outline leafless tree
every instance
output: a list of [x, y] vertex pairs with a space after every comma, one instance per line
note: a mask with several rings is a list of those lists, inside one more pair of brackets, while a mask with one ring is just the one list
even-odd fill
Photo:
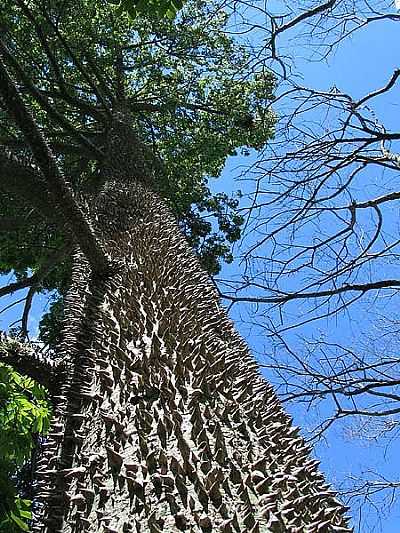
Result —
[[[399, 211], [400, 124], [386, 110], [395, 108], [399, 87], [400, 65], [395, 65], [391, 72], [378, 72], [362, 94], [353, 94], [333, 81], [329, 88], [320, 83], [318, 70], [348, 46], [349, 40], [371, 34], [371, 47], [375, 38], [396, 30], [400, 15], [393, 1], [331, 0], [324, 2], [314, 0], [299, 3], [280, 2], [273, 5], [237, 2], [231, 10], [243, 33], [251, 35], [248, 45], [257, 50], [255, 63], [275, 69], [277, 83], [277, 97], [273, 106], [279, 118], [275, 138], [241, 175], [247, 191], [246, 233], [241, 250], [242, 278], [219, 279], [221, 291], [234, 313], [237, 303], [248, 303], [252, 322], [268, 336], [271, 354], [265, 365], [273, 375], [285, 401], [301, 403], [309, 411], [321, 405], [321, 416], [311, 432], [311, 438], [320, 438], [335, 421], [352, 419], [351, 434], [385, 442], [398, 436], [400, 404], [400, 367], [397, 311], [400, 282], [398, 268], [400, 256]], [[381, 478], [378, 483], [367, 477], [345, 491], [350, 497], [373, 501], [377, 493], [393, 505], [399, 486], [398, 480]], [[369, 50], [363, 48], [359, 63], [368, 62]], [[301, 76], [305, 67], [313, 69], [313, 76]]]

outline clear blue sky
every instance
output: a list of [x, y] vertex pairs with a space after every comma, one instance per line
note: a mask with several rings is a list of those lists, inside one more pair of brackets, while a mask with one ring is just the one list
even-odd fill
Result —
[[[297, 48], [294, 52], [289, 34], [283, 43], [287, 48], [288, 54], [297, 56], [297, 71], [303, 75], [303, 84], [322, 90], [328, 90], [334, 85], [340, 90], [352, 95], [356, 99], [385, 85], [396, 68], [400, 68], [400, 37], [398, 23], [389, 22], [371, 25], [344, 42], [327, 62], [310, 62], [304, 58], [308, 51]], [[343, 425], [337, 424], [327, 433], [327, 440], [317, 445], [315, 453], [321, 464], [322, 469], [333, 484], [338, 486], [349, 476], [356, 476], [371, 469], [380, 473], [388, 479], [400, 479], [400, 457], [398, 453], [399, 440], [390, 444], [380, 441], [374, 442], [352, 438]], [[303, 329], [300, 333], [306, 336], [310, 335], [319, 328], [328, 331], [331, 338], [337, 338], [344, 344], [352, 341], [359, 327], [365, 330], [374, 327], [374, 317], [370, 315], [367, 306], [358, 306], [353, 313], [353, 320], [349, 321], [346, 316]], [[377, 509], [369, 508], [369, 513], [365, 513], [361, 532], [380, 531], [387, 533], [398, 533], [400, 529], [400, 506], [395, 502], [391, 508], [390, 516], [385, 516]], [[399, 131], [400, 83], [397, 88], [391, 92], [389, 97], [382, 97], [374, 101], [373, 108], [382, 123], [389, 129]], [[271, 347], [267, 339], [263, 337], [261, 329], [254, 326], [250, 327], [244, 321], [247, 317], [246, 310], [241, 303], [234, 310], [234, 316], [237, 326], [262, 362], [262, 353], [267, 353]], [[240, 184], [232, 184], [239, 165], [247, 163], [239, 158], [232, 158], [227, 164], [223, 180], [214, 183], [215, 190], [238, 189]], [[302, 428], [311, 423], [316, 416], [316, 412], [306, 413], [301, 409], [292, 405], [290, 409], [296, 424]], [[238, 274], [239, 270], [236, 266], [226, 268], [223, 277]], [[392, 305], [394, 314], [398, 314], [397, 300], [384, 306]], [[296, 331], [287, 338], [296, 346]], [[354, 509], [354, 519], [356, 524], [359, 517]], [[398, 212], [393, 213], [397, 225]], [[379, 177], [376, 186], [379, 193]]]

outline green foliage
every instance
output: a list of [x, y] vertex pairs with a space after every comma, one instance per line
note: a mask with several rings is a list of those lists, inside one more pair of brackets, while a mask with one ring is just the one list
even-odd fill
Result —
[[[38, 435], [44, 435], [48, 431], [50, 420], [50, 408], [46, 398], [47, 394], [46, 390], [31, 379], [18, 373], [10, 366], [0, 363], [0, 495], [0, 532], [9, 533], [29, 530], [27, 523], [31, 517], [31, 501], [18, 496], [14, 480], [19, 468], [30, 459], [32, 451], [35, 446]], [[0, 353], [12, 349], [12, 340], [0, 342]]]
[[[5, 503], [0, 503], [0, 533], [16, 533], [22, 531], [29, 531], [29, 527], [28, 523], [32, 517], [31, 507], [32, 503], [31, 500], [19, 498], [14, 492], [10, 490], [11, 486], [7, 479], [3, 485], [3, 478], [1, 475], [0, 480], [0, 490], [5, 491], [1, 493], [4, 494]], [[12, 504], [7, 504], [7, 498], [11, 503]], [[1, 467], [3, 467], [2, 461], [0, 463]]]
[[[262, 68], [253, 70], [249, 50], [229, 35], [229, 16], [211, 1], [192, 0], [185, 3], [175, 18], [150, 16], [154, 5], [165, 6], [169, 0], [149, 2], [123, 1], [117, 4], [104, 0], [47, 0], [45, 10], [40, 2], [30, 2], [31, 16], [30, 20], [11, 0], [6, 0], [0, 13], [0, 25], [10, 48], [31, 81], [48, 98], [51, 105], [76, 130], [101, 149], [106, 149], [108, 111], [114, 106], [118, 85], [124, 93], [137, 134], [160, 163], [157, 187], [171, 207], [195, 252], [211, 274], [218, 273], [222, 261], [230, 261], [232, 244], [240, 238], [242, 220], [238, 213], [237, 198], [212, 194], [209, 185], [210, 179], [218, 178], [228, 157], [243, 153], [249, 148], [260, 148], [273, 134], [274, 116], [270, 110], [274, 80], [270, 72]], [[19, 199], [0, 195], [0, 211], [26, 221], [26, 226], [7, 234], [0, 234], [0, 273], [14, 269], [19, 277], [38, 271], [49, 255], [62, 246], [64, 239], [54, 224], [41, 218], [33, 206], [21, 205]], [[103, 163], [78, 145], [75, 137], [47, 112], [24, 90], [24, 96], [74, 190], [89, 197], [96, 193]], [[0, 108], [0, 143], [9, 144], [18, 155], [29, 156], [29, 150], [9, 117]], [[68, 265], [62, 265], [42, 282], [41, 289], [64, 291], [69, 270]], [[43, 35], [52, 56], [51, 61], [38, 35]], [[129, 4], [135, 6], [130, 16], [123, 8]], [[123, 77], [116, 66], [123, 62]], [[174, 2], [176, 9], [182, 4]]]
[[[205, 191], [202, 200], [198, 202], [194, 208], [187, 214], [181, 227], [192, 247], [198, 250], [198, 255], [203, 266], [210, 274], [217, 274], [221, 268], [217, 258], [223, 258], [226, 263], [230, 263], [233, 259], [230, 249], [229, 243], [235, 243], [240, 237], [243, 218], [237, 211], [241, 194], [239, 190], [236, 195], [233, 199], [223, 192], [212, 196], [209, 191]], [[217, 227], [220, 232], [224, 232], [225, 239], [220, 236], [217, 231], [212, 231], [213, 227], [211, 214], [216, 218]]]
[[[5, 252], [0, 254], [0, 273], [8, 273], [14, 269], [19, 272], [22, 272], [39, 259], [37, 252], [33, 246], [39, 240], [44, 243], [49, 244], [44, 233], [46, 225], [32, 213], [32, 209], [22, 204], [15, 199], [6, 194], [0, 194], [0, 211], [3, 217], [13, 217], [19, 220], [29, 219], [29, 225], [28, 229], [24, 227], [22, 230], [17, 227], [14, 231], [6, 232], [0, 232], [0, 249]], [[25, 243], [25, 246], [20, 246], [21, 241]]]
[[120, 14], [127, 12], [133, 19], [139, 16], [147, 16], [158, 19], [165, 17], [172, 19], [176, 16], [177, 12], [183, 7], [184, 3], [182, 0], [109, 0], [110, 3], [117, 5], [117, 13]]

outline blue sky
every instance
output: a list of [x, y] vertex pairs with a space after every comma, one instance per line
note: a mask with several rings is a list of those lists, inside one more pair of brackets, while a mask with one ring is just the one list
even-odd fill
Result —
[[[301, 73], [303, 79], [297, 83], [321, 90], [328, 90], [334, 85], [341, 91], [349, 93], [356, 99], [385, 85], [392, 75], [393, 70], [400, 67], [400, 42], [399, 27], [393, 22], [370, 24], [365, 30], [354, 34], [352, 38], [345, 41], [327, 61], [309, 61], [307, 49], [295, 48], [289, 34], [282, 43], [289, 56], [295, 54], [297, 67], [296, 72]], [[349, 476], [357, 476], [369, 470], [375, 470], [387, 479], [399, 479], [400, 462], [397, 440], [391, 443], [383, 440], [369, 441], [352, 437], [348, 425], [336, 424], [328, 431], [326, 440], [317, 444], [315, 452], [327, 477], [337, 487]], [[320, 330], [327, 331], [330, 337], [340, 339], [342, 343], [351, 343], [361, 330], [367, 331], [377, 327], [368, 305], [360, 305], [352, 311], [351, 320], [345, 316], [315, 324], [287, 336], [288, 340], [296, 347], [298, 333], [308, 337]], [[360, 531], [383, 531], [387, 533], [397, 533], [400, 529], [400, 506], [395, 502], [391, 508], [389, 516], [385, 516], [379, 509], [365, 507]], [[259, 328], [250, 324], [246, 309], [241, 303], [232, 310], [237, 326], [261, 361], [272, 347]], [[389, 95], [374, 100], [373, 107], [380, 121], [390, 130], [398, 131], [400, 84]], [[239, 172], [237, 167], [247, 162], [233, 157], [227, 164], [223, 180], [215, 183], [216, 190], [237, 189], [238, 185], [230, 185]], [[304, 428], [319, 416], [317, 412], [307, 412], [295, 405], [290, 405], [289, 409], [297, 425]], [[384, 300], [379, 304], [387, 310], [392, 306], [393, 314], [397, 313], [397, 300], [391, 301]], [[223, 277], [239, 274], [238, 266], [224, 269]], [[380, 193], [380, 176], [371, 176], [376, 194]], [[391, 215], [393, 224], [397, 226], [398, 214], [398, 208]], [[358, 524], [358, 504], [353, 509], [354, 522]], [[379, 273], [385, 278], [384, 272]]]
[[[334, 84], [340, 89], [358, 97], [369, 91], [383, 86], [391, 76], [393, 69], [399, 67], [400, 48], [398, 28], [391, 22], [368, 26], [367, 30], [356, 34], [342, 45], [327, 63], [319, 62], [309, 62], [302, 58], [307, 54], [304, 50], [296, 49], [298, 71], [302, 73], [305, 85], [311, 85], [320, 89], [328, 89]], [[372, 468], [391, 478], [396, 477], [400, 467], [400, 460], [396, 451], [396, 442], [384, 448], [379, 441], [375, 444], [364, 440], [353, 439], [343, 434], [343, 428], [338, 425], [329, 431], [327, 442], [317, 445], [316, 454], [321, 461], [321, 467], [330, 481], [338, 485], [349, 475], [354, 475]], [[250, 345], [253, 351], [261, 360], [271, 347], [260, 328], [251, 327], [246, 323], [247, 311], [245, 306], [239, 305], [234, 308], [234, 316], [237, 326]], [[329, 329], [330, 335], [351, 341], [355, 328], [368, 326], [369, 314], [361, 305], [352, 324], [344, 317], [321, 326]], [[376, 100], [374, 107], [382, 122], [395, 129], [398, 123], [400, 100], [399, 89], [395, 89], [390, 97]], [[210, 182], [215, 191], [235, 191], [244, 185], [234, 180], [239, 175], [238, 166], [249, 164], [248, 159], [236, 157], [228, 161], [222, 179]], [[378, 513], [373, 513], [368, 517], [369, 521], [363, 531], [372, 531], [372, 527], [381, 520], [382, 531], [389, 533], [399, 532], [400, 514], [400, 506], [395, 504], [389, 517], [383, 517]], [[41, 311], [47, 302], [46, 296], [36, 296], [30, 319], [30, 331], [36, 330]], [[311, 422], [315, 413], [305, 413], [302, 409], [291, 406], [290, 410], [297, 426], [303, 427]], [[20, 315], [21, 308], [17, 306], [0, 315], [0, 329], [6, 329], [8, 325]], [[235, 265], [224, 270], [222, 276], [241, 273]], [[293, 53], [289, 36], [284, 43], [290, 53]], [[3, 298], [2, 309], [15, 298]], [[296, 342], [295, 332], [290, 338], [291, 342]], [[6, 283], [8, 279], [3, 277], [2, 282]], [[23, 291], [17, 295], [23, 297]], [[310, 334], [311, 329], [304, 333]]]

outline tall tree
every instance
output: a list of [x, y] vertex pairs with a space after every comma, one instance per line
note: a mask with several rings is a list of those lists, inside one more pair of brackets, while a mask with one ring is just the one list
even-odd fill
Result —
[[[208, 257], [225, 256], [224, 239], [235, 241], [241, 220], [229, 215], [229, 198], [210, 196], [205, 177], [218, 174], [227, 155], [242, 145], [258, 147], [271, 135], [272, 117], [265, 106], [271, 98], [271, 76], [267, 73], [250, 74], [248, 54], [222, 33], [227, 16], [213, 5], [190, 4], [175, 23], [117, 17], [109, 3], [40, 1], [8, 3], [2, 15], [0, 90], [5, 121], [0, 165], [5, 213], [3, 247], [13, 244], [3, 260], [3, 271], [14, 267], [18, 280], [2, 290], [2, 294], [29, 287], [21, 334], [26, 335], [26, 316], [34, 290], [57, 286], [63, 295], [63, 328], [57, 353], [60, 363], [52, 373], [49, 389], [55, 413], [50, 433], [37, 462], [34, 531], [213, 531], [349, 531], [343, 508], [327, 485], [299, 435], [224, 312], [215, 289], [191, 249], [191, 243], [205, 262], [201, 238], [215, 245]], [[209, 235], [213, 228], [202, 221], [201, 212], [215, 212], [222, 235]], [[38, 362], [27, 358], [20, 362], [26, 373], [37, 369]], [[15, 246], [29, 248], [26, 254], [15, 253]], [[216, 262], [206, 262], [210, 270], [216, 269]]]

